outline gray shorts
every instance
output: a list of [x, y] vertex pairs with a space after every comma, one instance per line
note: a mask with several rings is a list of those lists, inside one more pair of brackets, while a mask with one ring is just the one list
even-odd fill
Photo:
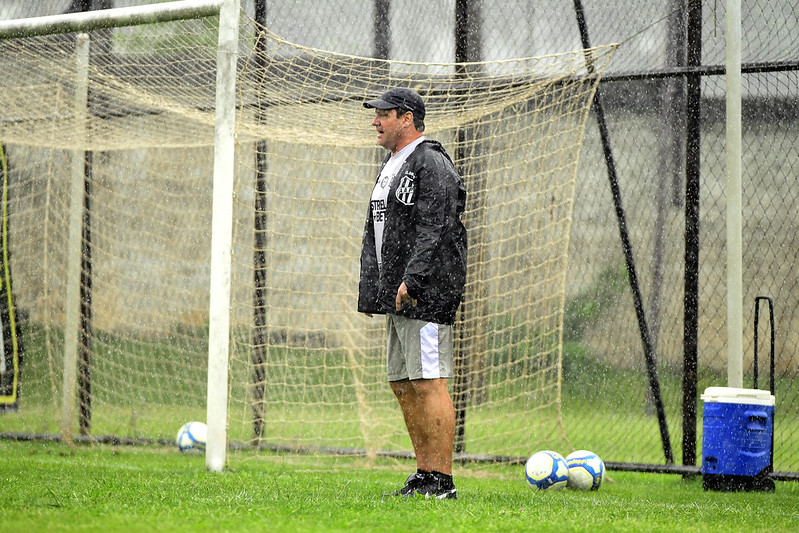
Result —
[[444, 325], [387, 314], [386, 319], [387, 347], [387, 371], [388, 381], [446, 378], [453, 377], [453, 359], [454, 355], [453, 338], [453, 329], [451, 325]]

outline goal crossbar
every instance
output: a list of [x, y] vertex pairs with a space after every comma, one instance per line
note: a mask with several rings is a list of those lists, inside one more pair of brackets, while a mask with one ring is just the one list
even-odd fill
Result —
[[85, 31], [174, 21], [190, 18], [198, 18], [218, 15], [224, 0], [179, 0], [171, 2], [84, 12], [19, 19], [0, 22], [0, 39], [37, 36]]

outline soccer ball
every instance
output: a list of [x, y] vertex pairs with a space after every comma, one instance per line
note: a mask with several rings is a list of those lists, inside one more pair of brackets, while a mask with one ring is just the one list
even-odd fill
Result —
[[180, 451], [183, 452], [190, 450], [205, 450], [207, 438], [207, 427], [205, 423], [196, 421], [192, 421], [183, 425], [178, 432], [176, 438], [176, 443]]
[[525, 465], [525, 472], [527, 480], [533, 490], [559, 490], [566, 486], [568, 481], [568, 468], [565, 460], [562, 455], [553, 451], [545, 450], [534, 453], [527, 461]]
[[601, 458], [596, 454], [590, 451], [584, 450], [578, 450], [570, 454], [566, 457], [566, 461], [568, 468], [568, 487], [578, 490], [598, 490], [604, 481], [605, 473], [605, 466]]

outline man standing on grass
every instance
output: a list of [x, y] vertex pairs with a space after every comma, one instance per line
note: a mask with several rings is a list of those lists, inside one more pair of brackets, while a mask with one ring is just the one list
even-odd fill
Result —
[[439, 142], [424, 137], [425, 104], [420, 96], [410, 89], [394, 88], [385, 92], [380, 98], [364, 102], [364, 107], [376, 109], [372, 126], [376, 127], [378, 144], [388, 150], [372, 191], [362, 244], [358, 310], [368, 316], [383, 313], [386, 317], [388, 381], [399, 403], [417, 460], [417, 469], [393, 495], [402, 496], [420, 495], [452, 500], [458, 496], [452, 478], [452, 460], [455, 418], [446, 380], [453, 376], [453, 324], [465, 287], [467, 247], [466, 231], [460, 219], [465, 208], [466, 190], [449, 156]]

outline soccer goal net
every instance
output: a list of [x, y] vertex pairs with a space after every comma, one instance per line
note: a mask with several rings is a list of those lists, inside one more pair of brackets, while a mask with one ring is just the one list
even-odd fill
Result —
[[[376, 145], [371, 112], [361, 104], [393, 86], [411, 86], [427, 100], [426, 136], [443, 142], [465, 182], [469, 196], [464, 220], [469, 236], [468, 288], [456, 322], [456, 377], [449, 383], [458, 418], [457, 452], [473, 456], [516, 457], [563, 441], [560, 419], [560, 361], [565, 277], [575, 178], [585, 123], [599, 78], [613, 51], [612, 46], [542, 57], [469, 64], [427, 64], [354, 57], [295, 45], [259, 26], [242, 11], [238, 47], [232, 228], [227, 427], [229, 442], [277, 452], [383, 454], [412, 452], [402, 418], [385, 377], [383, 321], [356, 312], [360, 246], [369, 195], [385, 151]], [[3, 168], [3, 282], [13, 300], [14, 334], [20, 341], [18, 365], [3, 365], [6, 375], [16, 367], [14, 408], [0, 414], [4, 433], [56, 434], [63, 423], [76, 438], [171, 441], [183, 422], [205, 419], [208, 372], [209, 302], [218, 17], [205, 17], [93, 30], [84, 37], [74, 33], [0, 39], [0, 115]], [[79, 226], [80, 269], [70, 276], [70, 227]], [[79, 331], [70, 331], [67, 293], [80, 290]], [[77, 361], [65, 360], [65, 340], [78, 335]], [[76, 391], [65, 390], [65, 375], [76, 372]]]

